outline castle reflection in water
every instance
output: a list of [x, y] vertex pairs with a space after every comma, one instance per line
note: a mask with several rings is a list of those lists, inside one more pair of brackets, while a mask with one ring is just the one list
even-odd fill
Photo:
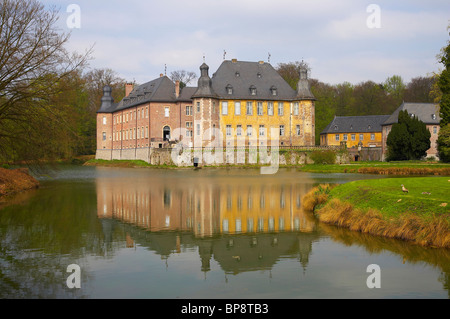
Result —
[[180, 177], [158, 173], [150, 176], [144, 173], [140, 178], [126, 176], [97, 178], [97, 205], [98, 217], [109, 230], [112, 223], [126, 228], [128, 246], [132, 247], [136, 243], [160, 254], [163, 259], [168, 257], [173, 253], [181, 251], [181, 246], [197, 247], [202, 261], [202, 270], [209, 270], [212, 256], [218, 261], [226, 272], [235, 273], [251, 269], [269, 269], [280, 256], [293, 255], [306, 267], [313, 242], [319, 237], [316, 228], [316, 222], [309, 212], [304, 212], [301, 206], [301, 199], [313, 186], [314, 181], [304, 179], [300, 181], [290, 177], [282, 178], [275, 176], [262, 177], [256, 173], [240, 177], [236, 175], [201, 173], [197, 176], [190, 174]]
[[219, 234], [254, 233], [261, 233], [285, 231], [295, 231], [308, 232], [313, 230], [315, 224], [313, 218], [302, 210], [301, 199], [310, 189], [313, 182], [303, 180], [298, 182], [276, 178], [267, 178], [259, 179], [255, 176], [248, 178], [236, 178], [232, 176], [224, 176], [196, 178], [166, 178], [160, 174], [147, 178], [128, 178], [121, 176], [117, 178], [101, 178], [97, 179], [98, 218], [110, 218], [133, 224], [149, 231], [190, 231], [198, 237], [211, 236]]

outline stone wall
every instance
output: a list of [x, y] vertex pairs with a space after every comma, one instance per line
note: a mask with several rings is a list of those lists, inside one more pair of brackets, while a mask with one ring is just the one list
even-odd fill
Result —
[[[109, 160], [141, 160], [153, 165], [176, 165], [182, 167], [194, 166], [194, 159], [198, 160], [199, 166], [241, 165], [262, 164], [276, 164], [277, 158], [271, 154], [270, 149], [266, 152], [258, 150], [248, 150], [248, 149], [218, 152], [214, 152], [211, 150], [198, 150], [180, 149], [177, 154], [175, 149], [168, 148], [141, 148], [137, 149], [115, 150], [97, 150], [96, 159]], [[278, 156], [278, 165], [295, 165], [310, 164], [314, 163], [309, 155], [316, 149], [311, 147], [311, 150], [280, 150]], [[347, 163], [353, 159], [352, 154], [338, 152], [336, 162], [339, 163]], [[173, 159], [174, 155], [177, 160], [175, 164]]]

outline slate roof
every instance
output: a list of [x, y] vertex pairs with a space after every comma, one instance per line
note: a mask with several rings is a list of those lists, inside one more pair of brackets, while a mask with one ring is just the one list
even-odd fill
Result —
[[[300, 85], [301, 92], [292, 89], [289, 85], [269, 63], [261, 62], [251, 62], [233, 60], [229, 61], [224, 61], [214, 75], [210, 79], [208, 73], [209, 67], [204, 63], [200, 68], [202, 74], [199, 79], [198, 87], [186, 87], [181, 90], [178, 99], [175, 94], [175, 84], [166, 75], [138, 86], [134, 88], [130, 95], [118, 103], [114, 103], [109, 95], [104, 104], [102, 99], [102, 106], [97, 113], [109, 113], [133, 107], [144, 103], [153, 102], [177, 102], [181, 101], [192, 102], [193, 96], [229, 99], [276, 100], [290, 101], [302, 99], [314, 99], [307, 84]], [[256, 89], [256, 95], [252, 95], [251, 88]], [[228, 88], [231, 88], [233, 94], [229, 94]]]
[[382, 132], [382, 125], [391, 115], [373, 115], [371, 116], [344, 116], [342, 117], [336, 116], [329, 124], [320, 134], [335, 133], [357, 133]]
[[191, 97], [197, 88], [193, 87], [184, 87], [180, 92], [178, 99], [175, 94], [175, 84], [167, 76], [164, 76], [135, 87], [128, 97], [126, 97], [118, 103], [113, 103], [110, 107], [105, 107], [103, 104], [98, 113], [110, 113], [129, 108], [145, 103], [152, 102], [173, 102], [182, 101], [191, 102]]
[[438, 125], [441, 119], [439, 115], [439, 105], [432, 103], [404, 103], [382, 124], [385, 125], [390, 125], [398, 122], [398, 118], [399, 112], [403, 110], [407, 110], [409, 114], [413, 114], [426, 124], [431, 125], [435, 124]]
[[[277, 100], [295, 100], [296, 96], [296, 91], [289, 86], [289, 85], [269, 63], [259, 62], [251, 62], [231, 60], [232, 61], [224, 61], [212, 77], [212, 87], [216, 95], [223, 99]], [[256, 95], [252, 95], [250, 88], [253, 86], [256, 90]], [[228, 94], [227, 86], [232, 89], [232, 94]], [[276, 89], [277, 94], [273, 96], [272, 89]]]

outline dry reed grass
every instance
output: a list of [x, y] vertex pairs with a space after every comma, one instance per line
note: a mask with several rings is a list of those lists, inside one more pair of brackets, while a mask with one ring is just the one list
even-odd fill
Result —
[[374, 209], [370, 209], [367, 211], [355, 208], [349, 203], [340, 201], [339, 199], [332, 199], [327, 204], [316, 211], [320, 221], [326, 223], [348, 228], [351, 230], [366, 233], [373, 235], [410, 241], [425, 246], [450, 248], [450, 230], [449, 223], [446, 216], [435, 216], [428, 218], [422, 218], [411, 213], [404, 214], [395, 219], [386, 219], [381, 213]]
[[428, 217], [422, 217], [410, 213], [400, 214], [398, 218], [388, 218], [375, 209], [370, 209], [366, 211], [354, 207], [350, 203], [334, 198], [328, 201], [328, 194], [329, 190], [328, 185], [322, 185], [310, 191], [303, 199], [302, 203], [305, 210], [313, 211], [321, 222], [347, 228], [353, 231], [379, 236], [410, 241], [423, 246], [428, 246], [446, 248], [450, 248], [450, 228], [448, 217], [444, 215]]
[[367, 174], [393, 175], [450, 175], [450, 167], [439, 168], [419, 167], [362, 167], [358, 169], [358, 173]]
[[328, 200], [328, 194], [332, 187], [328, 184], [322, 184], [316, 187], [315, 187], [303, 197], [302, 201], [302, 205], [305, 210], [313, 212], [317, 206], [318, 206], [324, 203]]

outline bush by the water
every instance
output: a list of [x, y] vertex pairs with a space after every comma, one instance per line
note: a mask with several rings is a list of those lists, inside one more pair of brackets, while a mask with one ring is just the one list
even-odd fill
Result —
[[311, 154], [311, 158], [314, 162], [316, 164], [335, 164], [336, 160], [336, 154], [334, 151], [328, 150], [324, 150], [326, 151], [315, 151]]

